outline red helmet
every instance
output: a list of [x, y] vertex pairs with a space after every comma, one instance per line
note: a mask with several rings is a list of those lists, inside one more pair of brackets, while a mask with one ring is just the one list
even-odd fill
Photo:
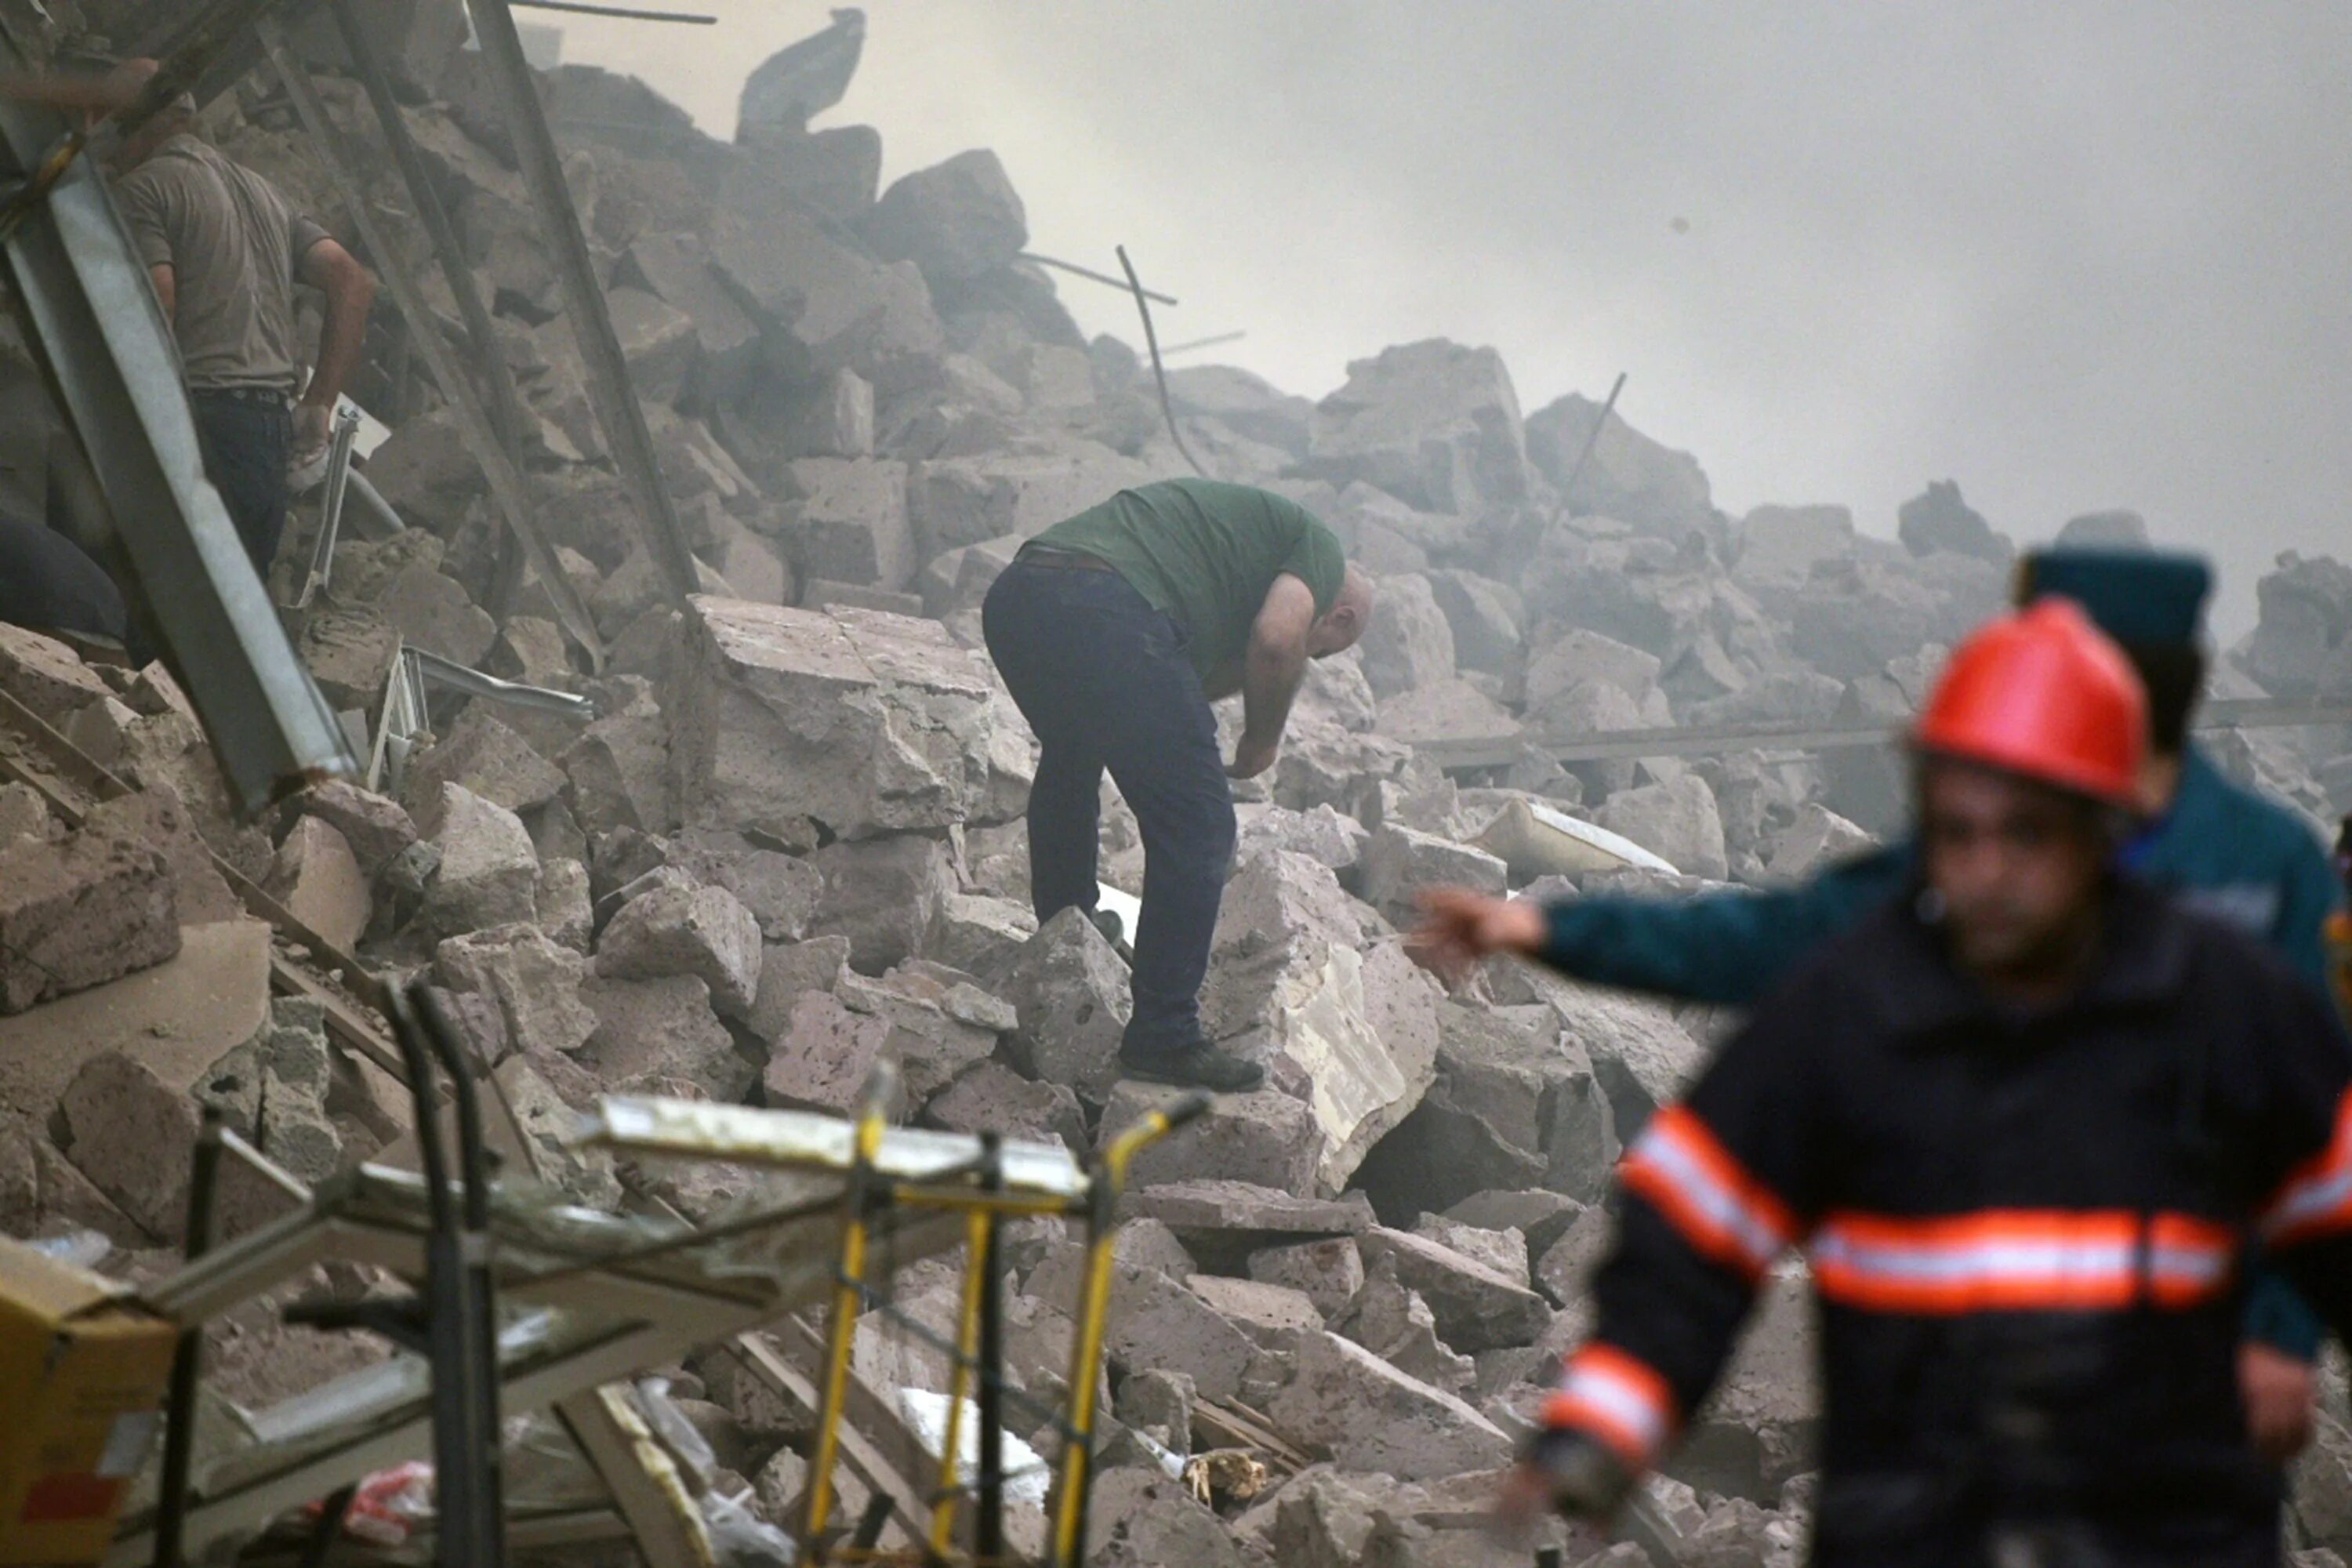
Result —
[[2047, 598], [1981, 628], [1957, 648], [1913, 730], [1912, 742], [1923, 751], [1989, 765], [2118, 805], [2133, 804], [2147, 744], [2147, 701], [2143, 685], [2126, 658], [2070, 600]]

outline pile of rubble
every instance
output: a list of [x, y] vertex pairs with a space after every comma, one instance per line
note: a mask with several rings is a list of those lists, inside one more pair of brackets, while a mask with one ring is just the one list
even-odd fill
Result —
[[[208, 1104], [300, 1180], [399, 1150], [406, 1111], [388, 1079], [329, 1046], [317, 1003], [270, 994], [271, 931], [247, 913], [221, 863], [386, 977], [425, 974], [457, 996], [503, 1099], [574, 1198], [711, 1212], [725, 1191], [565, 1144], [572, 1113], [615, 1090], [845, 1111], [881, 1057], [899, 1064], [908, 1121], [1097, 1146], [1163, 1093], [1116, 1076], [1129, 976], [1112, 943], [1076, 914], [1033, 921], [1021, 817], [1034, 746], [979, 645], [979, 597], [1025, 537], [1125, 485], [1187, 471], [1132, 350], [1082, 335], [1024, 248], [1023, 204], [994, 154], [974, 151], [879, 188], [880, 136], [770, 118], [719, 143], [632, 79], [566, 67], [541, 84], [633, 376], [704, 576], [682, 607], [638, 544], [495, 103], [444, 6], [420, 5], [394, 42], [407, 122], [457, 224], [527, 408], [533, 499], [606, 649], [601, 670], [567, 640], [545, 584], [500, 586], [498, 512], [445, 407], [404, 382], [385, 323], [360, 395], [403, 416], [365, 468], [406, 528], [343, 543], [298, 641], [330, 700], [372, 735], [400, 646], [594, 700], [593, 722], [483, 700], [434, 706], [435, 736], [381, 792], [329, 784], [256, 826], [236, 822], [186, 701], [164, 672], [88, 667], [58, 643], [0, 627], [0, 687], [134, 789], [66, 832], [35, 789], [0, 786], [0, 1224], [18, 1236], [93, 1228], [149, 1270], [178, 1242], [198, 1110]], [[1141, 1161], [1120, 1239], [1097, 1562], [1450, 1564], [1519, 1559], [1470, 1529], [1587, 1315], [1583, 1281], [1608, 1237], [1602, 1189], [1619, 1149], [1699, 1063], [1723, 1019], [1499, 966], [1450, 996], [1402, 949], [1416, 890], [1433, 882], [1549, 892], [1792, 879], [1900, 819], [1900, 774], [1880, 751], [1558, 762], [1537, 740], [1674, 725], [1897, 721], [1917, 701], [1946, 646], [2003, 602], [2015, 548], [1946, 484], [1930, 485], [1881, 540], [1835, 505], [1717, 511], [1701, 468], [1572, 395], [1524, 417], [1500, 355], [1435, 340], [1384, 350], [1316, 404], [1228, 366], [1171, 374], [1184, 442], [1217, 477], [1267, 485], [1328, 519], [1380, 583], [1380, 610], [1360, 648], [1315, 667], [1276, 770], [1239, 790], [1242, 833], [1203, 999], [1210, 1029], [1272, 1070]], [[1803, 1539], [1814, 1406], [1801, 1283], [1783, 1279], [1651, 1499], [1642, 1544], [1560, 1537], [1569, 1563], [1791, 1562]], [[2262, 626], [2219, 665], [2220, 694], [2352, 697], [2352, 567], [2288, 558], [2262, 584]], [[670, 1373], [669, 1401], [702, 1435], [694, 1483], [782, 1518], [806, 1478], [805, 1431], [717, 1352]], [[1055, 1230], [1015, 1246], [1006, 1360], [1031, 1393], [1058, 1393], [1080, 1254]], [[2313, 729], [2230, 738], [2224, 763], [2315, 816], [2352, 808], [2352, 738]], [[284, 102], [251, 81], [210, 122], [226, 149], [331, 215], [337, 209]], [[2352, 1551], [2352, 1436], [2331, 1420], [2298, 1495], [2305, 1542]], [[897, 1387], [944, 1394], [945, 1362], [876, 1329], [860, 1369]], [[950, 1276], [925, 1265], [900, 1279], [898, 1305], [937, 1328], [954, 1316]], [[1134, 818], [1108, 802], [1104, 877], [1140, 891]], [[384, 151], [357, 86], [322, 71], [320, 89], [350, 138]], [[285, 1357], [249, 1353], [223, 1374], [231, 1398], [283, 1384]], [[2063, 537], [2142, 538], [2137, 517], [2101, 513]], [[1623, 849], [1561, 858], [1562, 818]], [[285, 1200], [257, 1190], [231, 1204], [231, 1229]], [[1449, 773], [1435, 760], [1468, 745], [1492, 760]], [[308, 553], [299, 520], [279, 571]]]

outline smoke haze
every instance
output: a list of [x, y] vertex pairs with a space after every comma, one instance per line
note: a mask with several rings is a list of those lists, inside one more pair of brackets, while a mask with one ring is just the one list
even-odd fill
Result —
[[[1104, 3], [1100, 0], [884, 0], [869, 6], [865, 59], [845, 101], [817, 122], [878, 126], [889, 179], [974, 145], [995, 148], [1027, 204], [1033, 249], [1105, 268], [1124, 241], [1150, 282], [1182, 299], [1159, 323], [1169, 341], [1245, 329], [1246, 340], [1209, 353], [1311, 397], [1336, 387], [1349, 359], [1427, 335], [1499, 348], [1528, 412], [1571, 389], [1601, 396], [1619, 369], [1631, 373], [1622, 410], [1636, 427], [1699, 457], [1727, 512], [1767, 501], [1848, 503], [1864, 530], [1891, 532], [1896, 505], [1932, 478], [1953, 478], [1996, 527], [2032, 542], [2078, 511], [2124, 506], [2144, 512], [2159, 541], [2210, 550], [2224, 570], [2224, 633], [2250, 626], [2254, 581], [2279, 549], [2346, 551], [2352, 374], [2352, 8], [2288, 4], [1605, 4], [1591, 0]], [[698, 0], [721, 25], [690, 28], [563, 17], [565, 60], [636, 73], [725, 138], [744, 74], [774, 49], [826, 24], [820, 4]], [[1064, 279], [1061, 293], [1086, 330], [1140, 338], [1119, 294]]]

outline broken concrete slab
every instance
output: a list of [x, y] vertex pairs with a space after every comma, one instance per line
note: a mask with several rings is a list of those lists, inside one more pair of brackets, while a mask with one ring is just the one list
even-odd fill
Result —
[[1279, 1434], [1347, 1468], [1389, 1475], [1402, 1480], [1421, 1480], [1496, 1468], [1509, 1460], [1512, 1442], [1501, 1430], [1460, 1398], [1406, 1375], [1360, 1345], [1328, 1331], [1301, 1335], [1295, 1375], [1266, 1412]]
[[691, 974], [705, 983], [713, 1006], [737, 1018], [747, 1015], [756, 996], [762, 953], [760, 924], [741, 900], [722, 887], [691, 883], [660, 885], [624, 903], [597, 938], [595, 965], [598, 975], [613, 980], [649, 980]]
[[338, 949], [348, 952], [367, 929], [373, 909], [369, 879], [343, 835], [320, 816], [306, 815], [299, 818], [278, 848], [276, 868], [266, 889], [298, 920]]
[[908, 469], [903, 461], [866, 458], [805, 458], [787, 465], [783, 533], [796, 568], [805, 578], [820, 578], [890, 592], [906, 589], [919, 563], [908, 505]]
[[987, 980], [1008, 973], [1029, 940], [1036, 934], [1037, 922], [1028, 905], [980, 894], [950, 893], [942, 900], [940, 912], [924, 943], [924, 951], [938, 961]]
[[1530, 1284], [1528, 1246], [1525, 1234], [1512, 1227], [1487, 1227], [1474, 1226], [1447, 1216], [1423, 1213], [1412, 1226], [1412, 1233], [1480, 1264], [1515, 1284], [1525, 1287]]
[[0, 1014], [19, 1013], [44, 1000], [89, 989], [166, 961], [181, 949], [174, 880], [164, 855], [152, 845], [87, 827], [57, 841], [21, 839], [0, 853]]
[[394, 857], [419, 839], [419, 833], [414, 819], [398, 803], [343, 780], [334, 779], [316, 784], [298, 797], [299, 810], [331, 824], [343, 837], [364, 874], [373, 880]]
[[67, 1087], [56, 1108], [68, 1138], [64, 1152], [100, 1190], [156, 1239], [173, 1243], [184, 1235], [193, 1150], [199, 1124], [198, 1108], [184, 1093], [163, 1082], [152, 1070], [121, 1049], [104, 1049], [87, 1058]]
[[[1314, 1192], [1323, 1140], [1314, 1114], [1303, 1101], [1270, 1089], [1244, 1094], [1218, 1096], [1204, 1114], [1138, 1155], [1130, 1179], [1136, 1186], [1206, 1178], [1228, 1179], [1289, 1192]], [[1106, 1141], [1149, 1111], [1173, 1103], [1184, 1091], [1123, 1079], [1113, 1089], [1100, 1117], [1100, 1140]]]
[[770, 1055], [762, 1074], [768, 1105], [844, 1114], [853, 1113], [862, 1102], [865, 1086], [877, 1062], [883, 1058], [892, 1027], [887, 1018], [852, 1012], [828, 992], [806, 991], [793, 1003], [784, 1029], [771, 1039]]
[[758, 1039], [772, 1040], [789, 1025], [792, 1008], [804, 991], [834, 992], [847, 971], [850, 944], [845, 937], [828, 935], [794, 943], [771, 944], [763, 948], [758, 993], [745, 1026]]
[[499, 1010], [511, 1047], [536, 1055], [578, 1051], [597, 1027], [597, 1016], [579, 995], [588, 967], [580, 954], [528, 922], [516, 922], [455, 936], [441, 942], [435, 951], [435, 976], [446, 989], [488, 997]]
[[[1191, 1376], [1202, 1397], [1219, 1401], [1234, 1397], [1253, 1357], [1253, 1341], [1179, 1279], [1149, 1264], [1116, 1258], [1105, 1345], [1115, 1367], [1171, 1371]], [[1024, 1281], [1025, 1293], [1051, 1301], [1075, 1300], [1084, 1274], [1085, 1248], [1066, 1242], [1050, 1252]]]
[[613, 1092], [668, 1092], [656, 1087], [659, 1079], [681, 1080], [719, 1102], [740, 1102], [760, 1076], [760, 1065], [744, 1056], [714, 1013], [709, 991], [698, 975], [677, 973], [646, 979], [618, 979], [600, 973], [583, 983], [578, 995], [597, 1021], [593, 1031], [579, 1050], [579, 1058]]
[[581, 1145], [576, 1137], [582, 1109], [567, 1104], [527, 1055], [511, 1054], [492, 1071], [494, 1084], [513, 1115], [538, 1174], [578, 1203], [609, 1212], [619, 1210], [624, 1200], [610, 1153]]
[[567, 782], [562, 772], [539, 753], [525, 738], [499, 718], [488, 702], [473, 701], [435, 744], [412, 759], [403, 788], [408, 810], [420, 822], [437, 811], [441, 784], [454, 783], [508, 810], [522, 814], [555, 799]]
[[1532, 1343], [1550, 1321], [1550, 1309], [1531, 1289], [1474, 1259], [1426, 1237], [1377, 1226], [1359, 1239], [1369, 1268], [1376, 1268], [1384, 1258], [1393, 1258], [1399, 1281], [1424, 1297], [1436, 1317], [1439, 1331], [1450, 1347], [1468, 1353]]
[[1185, 1288], [1262, 1350], [1286, 1355], [1292, 1349], [1299, 1333], [1324, 1329], [1326, 1313], [1304, 1291], [1276, 1283], [1212, 1274], [1194, 1274], [1184, 1279]]
[[1249, 1255], [1245, 1266], [1252, 1279], [1297, 1290], [1307, 1298], [1329, 1320], [1343, 1314], [1364, 1286], [1366, 1275], [1360, 1250], [1352, 1236], [1339, 1236], [1262, 1248]]
[[932, 1097], [923, 1111], [926, 1122], [950, 1131], [976, 1133], [990, 1131], [1047, 1142], [1060, 1142], [1079, 1154], [1090, 1146], [1084, 1110], [1075, 1093], [1064, 1085], [1027, 1079], [998, 1061], [982, 1061], [957, 1078], [946, 1089]]
[[1435, 1315], [1423, 1296], [1399, 1281], [1393, 1258], [1384, 1258], [1370, 1270], [1367, 1282], [1338, 1325], [1338, 1330], [1406, 1375], [1454, 1395], [1465, 1396], [1475, 1391], [1476, 1375], [1475, 1359], [1452, 1350], [1440, 1334]]
[[913, 260], [934, 288], [974, 280], [1011, 265], [1028, 239], [1022, 201], [992, 150], [974, 149], [901, 177], [884, 192], [864, 226], [865, 237], [885, 260]]
[[946, 842], [919, 834], [901, 834], [881, 838], [830, 843], [809, 858], [824, 878], [824, 889], [808, 929], [812, 935], [839, 934], [849, 938], [852, 965], [863, 973], [878, 973], [921, 952], [922, 944], [955, 880], [952, 851]]
[[1306, 1097], [1321, 1134], [1315, 1151], [1318, 1191], [1339, 1191], [1370, 1148], [1408, 1115], [1434, 1078], [1439, 988], [1395, 943], [1364, 944], [1360, 921], [1330, 869], [1298, 855], [1275, 852], [1252, 860], [1227, 884], [1202, 1005], [1204, 1027], [1217, 1041], [1272, 1065], [1271, 1082]]
[[1234, 862], [1238, 865], [1262, 853], [1279, 850], [1301, 854], [1339, 873], [1358, 865], [1369, 833], [1360, 822], [1326, 803], [1303, 813], [1275, 805], [1249, 803], [1236, 806], [1237, 832]]
[[1121, 1075], [1116, 1058], [1132, 1006], [1128, 969], [1113, 947], [1082, 910], [1073, 908], [1053, 917], [1024, 945], [1005, 973], [1000, 989], [1017, 1009], [1018, 1027], [1013, 1045], [1014, 1060], [1033, 1077], [1070, 1087], [1087, 1101], [1098, 1104], [1109, 1098]]
[[1381, 578], [1377, 589], [1377, 607], [1358, 647], [1362, 672], [1374, 695], [1381, 700], [1451, 679], [1455, 675], [1456, 658], [1450, 623], [1437, 605], [1427, 578], [1418, 574], [1399, 574]]
[[1435, 512], [1473, 513], [1488, 504], [1515, 502], [1527, 497], [1531, 472], [1515, 391], [1499, 354], [1490, 348], [1468, 348], [1438, 339], [1387, 348], [1375, 357], [1349, 363], [1347, 384], [1318, 404], [1310, 421], [1307, 468], [1339, 485], [1360, 479], [1421, 509]]
[[516, 814], [489, 802], [457, 784], [445, 783], [438, 802], [438, 821], [431, 837], [440, 855], [439, 869], [425, 895], [425, 919], [445, 937], [535, 918], [540, 866], [529, 835]]
[[1119, 1210], [1124, 1216], [1154, 1219], [1169, 1226], [1203, 1262], [1217, 1268], [1238, 1253], [1245, 1256], [1288, 1240], [1358, 1235], [1376, 1223], [1370, 1205], [1356, 1192], [1336, 1199], [1317, 1198], [1228, 1178], [1208, 1177], [1160, 1182], [1133, 1189], [1123, 1197]]
[[1653, 851], [1687, 874], [1721, 881], [1728, 875], [1728, 859], [1722, 822], [1714, 793], [1695, 772], [1667, 782], [1613, 792], [1594, 815], [1596, 824]]
[[0, 1105], [34, 1118], [47, 1118], [97, 1041], [120, 1042], [174, 1089], [183, 1089], [225, 1054], [253, 1037], [268, 1016], [270, 994], [271, 928], [257, 920], [240, 920], [180, 928], [181, 947], [174, 958], [133, 974], [0, 1019]]
[[962, 821], [987, 789], [991, 685], [984, 665], [933, 623], [847, 608], [821, 613], [697, 596], [688, 631], [685, 676], [670, 703], [674, 779], [689, 822], [761, 835], [789, 848], [813, 849], [824, 837], [860, 840], [888, 832], [944, 828]]
[[1502, 858], [1482, 848], [1400, 825], [1384, 823], [1367, 841], [1356, 873], [1362, 898], [1395, 927], [1410, 930], [1420, 918], [1419, 895], [1433, 888], [1460, 888], [1500, 897], [1508, 890], [1508, 868]]
[[893, 968], [877, 981], [855, 973], [842, 976], [834, 994], [849, 1010], [885, 1020], [888, 1026], [883, 1047], [898, 1065], [904, 1089], [911, 1104], [921, 1104], [993, 1055], [1003, 1036], [1015, 1027], [1014, 1009], [978, 987], [970, 978], [918, 961]]

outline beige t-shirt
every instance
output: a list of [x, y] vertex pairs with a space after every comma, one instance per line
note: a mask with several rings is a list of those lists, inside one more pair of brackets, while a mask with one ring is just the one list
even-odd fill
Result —
[[173, 136], [117, 184], [117, 201], [145, 264], [173, 267], [176, 298], [174, 330], [188, 385], [193, 389], [257, 387], [292, 393], [298, 385], [292, 289], [300, 258], [328, 233], [297, 211], [276, 187], [193, 134]]

